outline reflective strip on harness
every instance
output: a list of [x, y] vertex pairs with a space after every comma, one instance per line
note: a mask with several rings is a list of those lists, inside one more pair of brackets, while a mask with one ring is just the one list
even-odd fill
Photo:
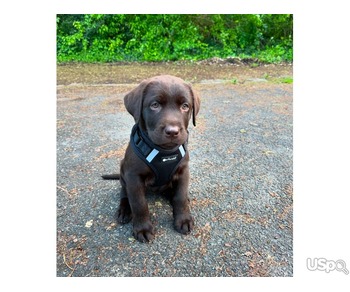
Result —
[[154, 158], [159, 152], [158, 150], [154, 149], [153, 149], [151, 153], [146, 157], [146, 159], [148, 162], [152, 162], [152, 161]]
[[185, 151], [183, 146], [182, 144], [179, 148], [179, 150], [183, 158], [185, 155]]

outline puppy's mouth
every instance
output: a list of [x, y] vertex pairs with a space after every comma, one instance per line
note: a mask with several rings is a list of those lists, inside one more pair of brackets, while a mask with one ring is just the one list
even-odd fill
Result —
[[172, 150], [177, 148], [184, 144], [186, 141], [186, 139], [178, 137], [179, 138], [168, 138], [164, 137], [161, 139], [152, 141], [159, 147], [165, 150]]
[[167, 137], [158, 131], [148, 131], [148, 135], [154, 144], [163, 149], [167, 150], [171, 150], [179, 147], [185, 143], [187, 139], [187, 135], [186, 134], [182, 134], [176, 137]]
[[178, 147], [183, 144], [179, 144], [174, 142], [167, 142], [169, 143], [158, 144], [159, 147], [166, 150], [170, 150]]

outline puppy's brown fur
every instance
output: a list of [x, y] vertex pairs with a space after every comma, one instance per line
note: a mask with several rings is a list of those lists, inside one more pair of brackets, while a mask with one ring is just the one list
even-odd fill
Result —
[[[148, 136], [154, 144], [163, 149], [172, 149], [184, 144], [188, 138], [188, 133], [187, 129], [192, 115], [192, 121], [195, 126], [195, 119], [200, 107], [200, 98], [193, 90], [191, 86], [179, 78], [167, 75], [162, 75], [145, 80], [125, 96], [124, 101], [127, 110], [133, 116], [135, 121]], [[142, 242], [147, 242], [153, 239], [155, 232], [152, 224], [145, 195], [147, 189], [156, 192], [162, 192], [166, 189], [170, 194], [172, 199], [174, 222], [175, 229], [182, 234], [188, 234], [193, 228], [194, 222], [189, 209], [188, 189], [189, 183], [189, 156], [188, 151], [176, 170], [171, 179], [166, 185], [154, 187], [155, 174], [136, 154], [129, 143], [124, 158], [121, 163], [120, 172], [120, 179], [122, 187], [120, 205], [116, 215], [119, 223], [128, 223], [132, 218], [133, 226], [133, 233], [136, 239]], [[117, 178], [116, 175], [104, 178]]]

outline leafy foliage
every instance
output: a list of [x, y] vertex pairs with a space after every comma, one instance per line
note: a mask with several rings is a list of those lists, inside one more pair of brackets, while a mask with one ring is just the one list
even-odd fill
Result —
[[205, 59], [212, 57], [253, 57], [268, 62], [293, 61], [293, 18], [292, 14], [274, 15], [175, 15], [170, 14], [162, 15], [130, 15], [89, 14], [81, 15], [76, 15], [57, 15], [57, 56], [58, 62], [76, 61], [91, 62], [140, 61], [193, 60]]

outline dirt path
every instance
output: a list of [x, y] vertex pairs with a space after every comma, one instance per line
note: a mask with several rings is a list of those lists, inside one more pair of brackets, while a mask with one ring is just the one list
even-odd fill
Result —
[[208, 63], [199, 63], [188, 64], [174, 63], [155, 63], [147, 64], [139, 63], [126, 65], [110, 64], [77, 64], [59, 65], [57, 68], [57, 85], [80, 84], [121, 84], [138, 83], [143, 79], [153, 76], [163, 74], [168, 74], [178, 76], [189, 82], [196, 83], [202, 82], [206, 80], [224, 80], [239, 83], [243, 83], [252, 79], [267, 79], [271, 81], [277, 81], [292, 76], [292, 66], [288, 64], [275, 65], [274, 64], [257, 66], [254, 62], [250, 65], [243, 65], [228, 63], [219, 64], [214, 62]]
[[[58, 66], [57, 109], [57, 276], [293, 276], [293, 219], [292, 135], [293, 131], [292, 94], [292, 65], [273, 65], [256, 67], [229, 65], [192, 65], [186, 66], [162, 64], [158, 66], [152, 65], [72, 65]], [[179, 235], [173, 228], [172, 211], [167, 201], [160, 196], [150, 195], [148, 199], [151, 216], [156, 229], [156, 238], [151, 244], [142, 244], [132, 239], [132, 224], [120, 225], [113, 218], [118, 204], [120, 187], [118, 182], [103, 181], [99, 175], [116, 171], [128, 141], [133, 120], [124, 108], [123, 99], [126, 92], [142, 79], [159, 73], [174, 74], [192, 82], [201, 95], [202, 103], [196, 127], [190, 127], [191, 182], [190, 186], [191, 208], [196, 224], [194, 231], [188, 236]]]

